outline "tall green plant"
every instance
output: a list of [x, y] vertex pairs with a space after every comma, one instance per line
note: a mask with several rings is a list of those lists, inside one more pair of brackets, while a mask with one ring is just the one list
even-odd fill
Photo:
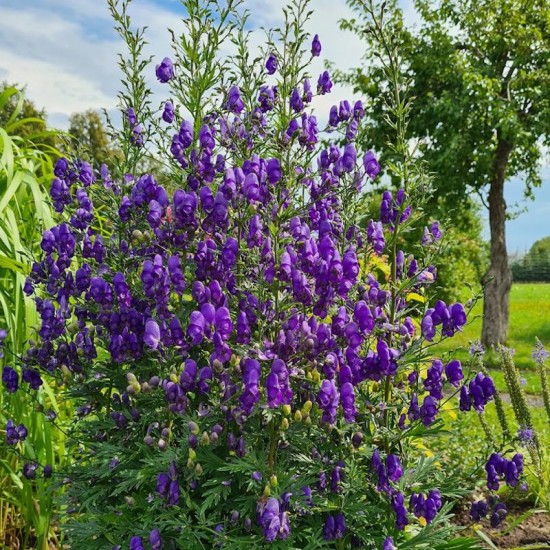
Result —
[[[56, 132], [46, 130], [44, 121], [38, 118], [21, 116], [25, 102], [23, 94], [14, 88], [6, 88], [0, 95], [0, 120], [4, 123], [0, 127], [0, 327], [8, 331], [8, 347], [14, 355], [21, 355], [38, 322], [34, 302], [24, 294], [25, 279], [30, 269], [41, 230], [53, 224], [49, 197], [44, 184], [50, 181], [53, 173], [53, 160], [59, 153], [47, 142], [52, 142]], [[48, 544], [52, 514], [52, 494], [46, 491], [43, 481], [30, 482], [23, 479], [20, 474], [23, 465], [16, 453], [0, 456], [0, 544], [13, 548], [18, 542], [25, 548], [33, 547], [35, 540], [38, 548], [48, 548]], [[0, 423], [4, 427], [8, 419], [33, 427], [28, 443], [38, 459], [52, 463], [65, 454], [63, 438], [52, 434], [49, 423], [39, 409], [48, 408], [59, 414], [59, 405], [50, 387], [46, 383], [35, 399], [34, 406], [29, 406], [26, 394], [0, 395]], [[0, 365], [11, 365], [14, 358], [7, 353], [0, 361]], [[21, 131], [32, 127], [32, 132]]]

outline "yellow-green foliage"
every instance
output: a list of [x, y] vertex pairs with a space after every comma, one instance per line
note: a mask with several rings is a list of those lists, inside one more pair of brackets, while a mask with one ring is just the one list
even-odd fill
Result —
[[[23, 94], [13, 88], [6, 88], [0, 95], [0, 109], [3, 123], [0, 127], [0, 326], [8, 330], [5, 355], [0, 364], [13, 364], [11, 353], [22, 354], [26, 340], [32, 337], [38, 321], [34, 305], [24, 294], [23, 287], [42, 229], [54, 225], [47, 189], [53, 175], [53, 163], [58, 154], [47, 142], [53, 142], [54, 133], [40, 128], [46, 126], [41, 119], [20, 116], [25, 102]], [[28, 482], [21, 477], [22, 460], [13, 453], [0, 456], [0, 547], [47, 548], [51, 540], [52, 494], [46, 491], [42, 481]], [[31, 459], [58, 466], [58, 458], [64, 455], [64, 441], [57, 435], [53, 436], [50, 424], [37, 409], [41, 407], [59, 412], [59, 406], [50, 387], [44, 384], [34, 404], [22, 390], [12, 395], [0, 391], [0, 428], [3, 432], [8, 418], [28, 426], [30, 437], [18, 450]], [[32, 127], [34, 132], [21, 131]]]

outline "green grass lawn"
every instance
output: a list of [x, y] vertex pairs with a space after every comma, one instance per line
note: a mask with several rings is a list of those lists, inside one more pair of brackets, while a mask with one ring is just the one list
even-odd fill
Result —
[[[550, 347], [550, 284], [513, 284], [510, 296], [510, 315], [508, 347], [515, 349], [514, 359], [526, 382], [525, 390], [529, 393], [540, 393], [540, 383], [534, 372], [535, 363], [531, 355], [537, 336], [546, 347]], [[456, 357], [463, 361], [467, 360], [469, 343], [480, 339], [482, 322], [483, 302], [479, 301], [471, 312], [468, 324], [461, 333], [457, 333], [453, 338], [443, 341], [434, 348], [434, 353], [439, 354], [457, 349]], [[489, 366], [493, 368], [498, 368], [498, 357], [494, 354], [487, 354], [486, 359]], [[499, 389], [504, 389], [504, 385], [500, 371], [493, 371], [496, 384]]]

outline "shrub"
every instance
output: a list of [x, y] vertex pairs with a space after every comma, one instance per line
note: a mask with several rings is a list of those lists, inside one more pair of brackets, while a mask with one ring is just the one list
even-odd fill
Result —
[[[213, 1], [186, 0], [185, 34], [174, 38], [174, 56], [156, 65], [156, 76], [170, 90], [160, 110], [154, 111], [144, 75], [150, 64], [141, 58], [143, 31], [131, 31], [126, 3], [109, 3], [118, 28], [131, 50], [120, 62], [126, 76], [121, 101], [124, 123], [120, 178], [78, 159], [57, 161], [51, 195], [61, 222], [42, 234], [42, 258], [35, 263], [25, 289], [34, 294], [41, 321], [39, 338], [22, 359], [22, 383], [10, 366], [3, 369], [7, 391], [39, 387], [43, 377], [54, 378], [77, 405], [70, 433], [79, 446], [70, 469], [55, 476], [66, 486], [67, 530], [73, 548], [144, 547], [158, 548], [259, 547], [311, 548], [384, 547], [474, 548], [466, 538], [449, 543], [455, 532], [448, 515], [460, 487], [441, 488], [446, 473], [422, 457], [415, 442], [440, 430], [444, 387], [461, 394], [460, 408], [482, 410], [494, 392], [492, 380], [481, 373], [466, 381], [459, 361], [444, 363], [428, 356], [432, 340], [450, 337], [467, 322], [463, 304], [428, 303], [440, 228], [432, 225], [416, 258], [402, 250], [403, 236], [419, 221], [413, 207], [425, 188], [425, 176], [411, 158], [401, 129], [406, 113], [395, 50], [376, 18], [372, 28], [389, 54], [384, 60], [396, 98], [391, 104], [397, 130], [394, 148], [401, 161], [389, 168], [406, 185], [396, 193], [384, 192], [377, 220], [371, 220], [365, 232], [356, 225], [356, 215], [365, 200], [363, 182], [376, 177], [380, 168], [372, 150], [359, 155], [353, 141], [364, 114], [361, 101], [332, 107], [326, 133], [346, 137], [345, 147], [321, 146], [318, 120], [309, 112], [313, 94], [326, 95], [333, 86], [327, 71], [311, 84], [307, 62], [323, 48], [317, 35], [311, 41], [302, 29], [309, 14], [306, 0], [294, 0], [285, 10], [285, 26], [269, 36], [262, 58], [250, 59], [245, 19], [232, 1], [225, 8]], [[154, 145], [179, 189], [170, 196], [151, 174], [132, 173]], [[52, 475], [49, 466], [34, 460], [23, 466], [28, 479]], [[492, 457], [495, 471], [489, 482], [498, 485], [508, 459]], [[220, 62], [219, 46], [231, 37], [237, 54]], [[9, 425], [10, 443], [18, 449], [22, 428]]]

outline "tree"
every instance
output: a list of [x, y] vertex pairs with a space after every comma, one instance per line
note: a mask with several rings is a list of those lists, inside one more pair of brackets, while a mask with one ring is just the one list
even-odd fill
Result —
[[111, 170], [116, 163], [116, 159], [121, 157], [122, 153], [118, 147], [114, 145], [108, 134], [105, 124], [99, 112], [91, 109], [81, 113], [75, 113], [70, 116], [68, 132], [72, 139], [71, 146], [78, 152], [81, 157], [93, 162], [96, 165], [106, 164]]
[[[43, 146], [55, 148], [57, 135], [55, 132], [47, 131], [47, 114], [45, 110], [37, 107], [34, 102], [27, 98], [25, 94], [25, 87], [24, 87], [4, 81], [0, 83], [0, 96], [4, 97], [0, 104], [0, 127], [5, 128], [9, 126], [11, 135], [23, 138], [27, 140], [31, 140], [33, 144], [39, 147]], [[52, 158], [56, 157], [55, 151]]]
[[515, 281], [525, 281], [546, 282], [550, 281], [550, 235], [535, 242], [531, 247], [527, 254], [520, 260], [512, 263], [511, 268]]
[[[422, 19], [418, 31], [404, 28], [402, 14], [393, 1], [388, 2], [388, 15], [403, 55], [404, 78], [410, 82], [411, 93], [415, 97], [410, 114], [409, 136], [423, 140], [419, 150], [434, 175], [436, 194], [448, 205], [468, 204], [473, 193], [477, 193], [489, 210], [490, 230], [490, 265], [484, 277], [484, 310], [482, 340], [488, 346], [507, 341], [509, 292], [512, 279], [508, 263], [505, 234], [507, 214], [503, 184], [513, 176], [522, 176], [525, 181], [527, 195], [541, 183], [539, 167], [542, 149], [550, 140], [550, 6], [546, 0], [442, 0], [436, 3], [429, 0], [414, 0]], [[370, 64], [341, 77], [371, 98], [370, 112], [374, 128], [372, 134], [382, 143], [387, 133], [384, 96], [385, 90], [379, 66], [372, 51], [367, 49], [366, 59]], [[342, 26], [364, 36], [364, 19], [342, 22]], [[361, 18], [365, 11], [364, 0], [348, 0]]]

